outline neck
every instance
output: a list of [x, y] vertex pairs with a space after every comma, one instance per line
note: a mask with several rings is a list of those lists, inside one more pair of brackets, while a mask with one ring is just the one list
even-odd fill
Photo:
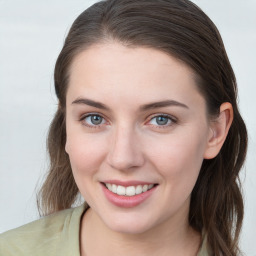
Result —
[[189, 226], [188, 220], [180, 217], [180, 216], [164, 222], [154, 228], [143, 233], [135, 234], [130, 234], [117, 232], [110, 229], [106, 226], [94, 211], [90, 207], [87, 211], [82, 220], [81, 225], [80, 243], [81, 251], [81, 256], [91, 256], [106, 255], [119, 256], [134, 255], [134, 256], [155, 255], [196, 256], [200, 243], [200, 235]]

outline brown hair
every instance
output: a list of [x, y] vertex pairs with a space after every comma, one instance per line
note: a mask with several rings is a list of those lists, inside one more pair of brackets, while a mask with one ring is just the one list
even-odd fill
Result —
[[237, 105], [237, 88], [235, 76], [226, 53], [220, 34], [214, 24], [203, 11], [190, 1], [185, 0], [108, 0], [99, 2], [87, 9], [74, 21], [57, 60], [55, 68], [55, 90], [60, 104], [50, 127], [48, 139], [48, 147], [50, 158], [50, 170], [40, 192], [39, 204], [43, 213], [47, 214], [71, 207], [79, 192], [73, 177], [68, 156], [65, 151], [66, 132], [65, 127], [65, 100], [69, 77], [69, 69], [73, 59], [77, 54], [95, 43], [100, 43], [116, 41], [130, 47], [147, 47], [158, 49], [179, 59], [192, 68], [197, 76], [198, 88], [206, 100], [209, 116], [213, 117], [218, 115], [220, 106], [223, 102], [229, 102], [233, 105], [234, 119], [225, 142], [220, 152], [214, 159], [204, 160], [197, 182], [192, 192], [189, 219], [191, 226], [199, 232], [207, 232], [208, 246], [213, 255], [239, 255], [238, 240], [243, 217], [243, 202], [240, 190], [239, 172], [245, 160], [247, 145], [247, 134], [246, 127], [240, 115]]

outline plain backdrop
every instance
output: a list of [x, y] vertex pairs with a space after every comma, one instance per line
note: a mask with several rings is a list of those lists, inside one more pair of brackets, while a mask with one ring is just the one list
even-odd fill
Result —
[[[57, 103], [54, 92], [53, 79], [53, 71], [55, 62], [69, 28], [76, 17], [85, 9], [96, 1], [80, 0], [46, 0], [42, 1], [24, 0], [0, 0], [0, 208], [0, 233], [39, 218], [36, 206], [36, 194], [48, 167], [45, 142], [49, 124], [56, 109]], [[256, 235], [256, 175], [255, 171], [256, 147], [256, 9], [256, 0], [217, 0], [213, 1], [195, 0], [198, 5], [205, 11], [218, 27], [222, 36], [232, 65], [237, 77], [239, 89], [239, 107], [249, 130], [249, 149], [246, 164], [241, 176], [244, 187], [245, 209], [245, 216], [241, 241], [242, 250], [249, 256], [256, 255], [255, 239]]]

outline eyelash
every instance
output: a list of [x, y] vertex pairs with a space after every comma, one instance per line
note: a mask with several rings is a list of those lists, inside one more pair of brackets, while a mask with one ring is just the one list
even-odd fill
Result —
[[157, 114], [151, 117], [150, 118], [149, 122], [158, 117], [163, 117], [168, 119], [168, 122], [170, 122], [170, 124], [162, 125], [150, 125], [155, 127], [158, 128], [162, 129], [164, 128], [168, 128], [173, 125], [177, 123], [177, 119], [167, 114]]
[[[147, 123], [158, 117], [162, 117], [170, 119], [167, 121], [172, 123], [169, 124], [167, 125], [149, 125], [154, 127], [162, 129], [163, 128], [167, 128], [175, 124], [177, 124], [177, 119], [167, 114], [157, 114], [151, 117], [150, 118], [148, 122], [147, 120]], [[95, 113], [91, 113], [81, 117], [79, 121], [84, 123], [82, 124], [88, 127], [94, 129], [101, 128], [102, 125], [104, 125], [105, 124], [93, 125], [91, 125], [85, 122], [85, 119], [89, 117], [96, 116], [97, 116], [105, 120], [105, 119], [102, 115]]]
[[87, 123], [85, 121], [86, 118], [94, 116], [97, 116], [105, 120], [105, 119], [102, 115], [95, 113], [92, 113], [88, 114], [84, 116], [83, 115], [79, 121], [81, 121], [83, 124], [84, 125], [90, 128], [97, 129], [97, 128], [101, 128], [102, 124], [98, 125], [90, 125]]

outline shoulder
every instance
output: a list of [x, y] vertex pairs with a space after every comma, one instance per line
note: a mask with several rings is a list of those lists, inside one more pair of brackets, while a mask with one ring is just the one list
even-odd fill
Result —
[[82, 206], [61, 211], [51, 215], [47, 216], [18, 228], [8, 231], [0, 235], [0, 255], [17, 255], [57, 255], [58, 249], [63, 247], [63, 243], [67, 242], [66, 238], [71, 232], [75, 243], [79, 241], [79, 230], [80, 220], [81, 216], [85, 209], [85, 205]]
[[202, 240], [199, 252], [198, 252], [197, 256], [206, 256], [213, 255], [210, 252], [210, 251], [207, 245], [207, 235], [203, 230], [202, 239]]

